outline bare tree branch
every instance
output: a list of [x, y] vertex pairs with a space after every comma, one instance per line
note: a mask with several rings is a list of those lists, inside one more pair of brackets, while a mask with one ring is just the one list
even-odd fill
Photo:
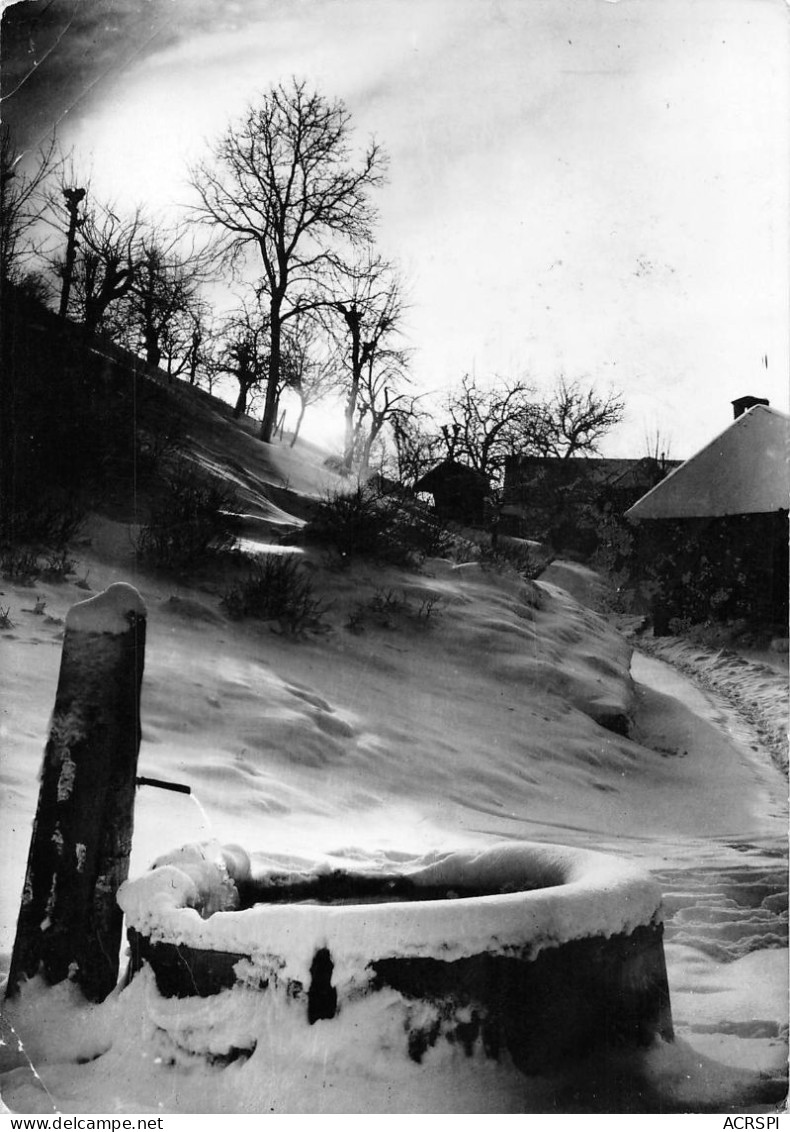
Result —
[[578, 381], [570, 382], [561, 377], [553, 396], [545, 410], [545, 454], [566, 460], [581, 453], [595, 453], [604, 436], [623, 419], [625, 405], [620, 396], [613, 393], [601, 395], [593, 387], [583, 388]]
[[25, 172], [21, 165], [22, 155], [16, 151], [9, 128], [4, 124], [0, 124], [0, 281], [19, 282], [24, 263], [35, 250], [32, 243], [32, 231], [46, 213], [48, 203], [45, 191], [47, 183], [56, 177], [63, 164], [63, 159], [58, 157], [54, 138], [38, 152], [35, 166], [32, 172]]

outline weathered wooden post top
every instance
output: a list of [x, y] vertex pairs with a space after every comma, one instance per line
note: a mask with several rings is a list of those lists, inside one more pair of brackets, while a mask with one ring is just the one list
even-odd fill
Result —
[[67, 616], [56, 699], [41, 774], [41, 783], [6, 994], [15, 994], [22, 979], [41, 973], [51, 985], [68, 978], [79, 984], [88, 999], [99, 1002], [113, 989], [117, 981], [123, 917], [115, 899], [118, 888], [127, 877], [131, 847], [136, 771], [140, 740], [140, 694], [144, 664], [146, 610], [138, 591], [126, 583], [115, 583], [102, 593], [71, 608]]

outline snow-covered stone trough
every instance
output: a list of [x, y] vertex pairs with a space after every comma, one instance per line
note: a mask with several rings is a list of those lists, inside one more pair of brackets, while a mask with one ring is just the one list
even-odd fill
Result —
[[[433, 856], [398, 874], [333, 870], [327, 867], [291, 873], [258, 866], [239, 847], [188, 846], [160, 859], [148, 874], [121, 887], [118, 900], [125, 913], [131, 950], [130, 977], [148, 964], [154, 973], [160, 1018], [183, 1020], [184, 1001], [236, 995], [270, 995], [306, 1026], [338, 1018], [367, 998], [386, 995], [403, 1007], [403, 1049], [415, 1062], [443, 1042], [492, 1058], [508, 1055], [523, 1072], [538, 1073], [601, 1045], [644, 1046], [672, 1036], [658, 887], [644, 872], [613, 857], [577, 849], [510, 842], [480, 851]], [[228, 1056], [251, 1055], [258, 1040], [245, 1023], [245, 1037], [227, 1038]], [[165, 999], [182, 1000], [178, 1012], [167, 1011]]]

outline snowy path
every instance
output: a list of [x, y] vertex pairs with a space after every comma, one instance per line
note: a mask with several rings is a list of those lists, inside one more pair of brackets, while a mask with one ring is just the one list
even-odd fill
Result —
[[[687, 774], [696, 792], [703, 791], [693, 829], [703, 841], [710, 840], [713, 851], [720, 860], [727, 857], [729, 849], [736, 852], [765, 845], [769, 857], [786, 844], [787, 818], [787, 783], [757, 731], [723, 696], [701, 686], [666, 662], [635, 651], [630, 670], [636, 686], [636, 720], [630, 736], [671, 761], [678, 779]], [[683, 854], [684, 842], [694, 843], [694, 839], [673, 836], [666, 848]]]
[[[676, 1034], [703, 1057], [715, 1058], [716, 1063], [781, 1075], [786, 1062], [787, 1030], [788, 855], [783, 801], [787, 787], [753, 728], [722, 698], [700, 687], [666, 663], [636, 652], [631, 668], [642, 702], [652, 694], [670, 698], [704, 722], [716, 725], [730, 753], [751, 776], [753, 799], [746, 797], [747, 824], [739, 814], [737, 835], [729, 837], [715, 834], [695, 840], [673, 838], [673, 844], [653, 846], [664, 855], [664, 865], [652, 869], [664, 892], [665, 944]], [[711, 782], [711, 802], [715, 805], [716, 783]]]

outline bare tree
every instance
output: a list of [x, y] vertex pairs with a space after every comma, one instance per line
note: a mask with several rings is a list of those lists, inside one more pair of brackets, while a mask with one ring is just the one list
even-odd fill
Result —
[[206, 276], [206, 254], [198, 252], [181, 224], [168, 228], [147, 221], [139, 207], [130, 215], [121, 215], [115, 206], [98, 202], [89, 183], [72, 168], [62, 170], [58, 186], [49, 193], [49, 224], [67, 240], [64, 255], [52, 257], [52, 265], [61, 279], [60, 315], [72, 314], [82, 321], [89, 333], [101, 328], [133, 349], [142, 348], [149, 365], [159, 366], [170, 327], [198, 303], [198, 291]]
[[441, 429], [444, 453], [447, 458], [466, 464], [490, 478], [500, 479], [506, 457], [517, 451], [530, 432], [537, 433], [540, 427], [539, 416], [533, 400], [535, 390], [521, 381], [501, 381], [482, 387], [472, 375], [465, 375], [462, 379], [460, 389], [450, 394], [445, 403], [446, 422]]
[[107, 323], [109, 310], [128, 294], [134, 281], [140, 254], [140, 238], [144, 222], [139, 208], [127, 217], [120, 217], [112, 206], [99, 204], [90, 200], [86, 193], [84, 212], [77, 225], [79, 234], [71, 264], [66, 259], [54, 261], [55, 271], [63, 278], [69, 274], [68, 308], [85, 327], [89, 333], [93, 333]]
[[15, 148], [10, 130], [6, 124], [0, 124], [0, 283], [9, 282], [19, 283], [23, 273], [23, 263], [34, 252], [32, 234], [47, 209], [45, 189], [46, 183], [56, 176], [63, 161], [58, 158], [54, 139], [37, 153], [32, 171], [26, 171], [25, 154], [20, 154]]
[[140, 334], [148, 364], [158, 368], [162, 357], [164, 339], [179, 317], [188, 315], [198, 302], [199, 289], [205, 277], [204, 258], [186, 241], [184, 232], [177, 227], [169, 230], [152, 226], [140, 232], [131, 286], [128, 295], [129, 315]]
[[557, 549], [570, 545], [582, 546], [592, 538], [591, 529], [597, 522], [605, 492], [597, 479], [590, 461], [578, 458], [596, 453], [601, 439], [623, 418], [624, 404], [615, 393], [599, 394], [594, 388], [560, 379], [552, 396], [533, 407], [535, 412], [527, 430], [518, 437], [513, 455], [546, 457], [554, 466], [545, 468], [530, 483], [528, 503], [533, 530]]
[[[403, 311], [402, 283], [394, 267], [368, 247], [351, 263], [335, 263], [327, 285], [328, 299], [324, 310], [330, 314], [328, 325], [335, 338], [345, 371], [344, 392], [345, 439], [343, 463], [349, 470], [360, 445], [362, 422], [368, 413], [371, 417], [371, 426], [375, 431], [370, 443], [376, 438], [384, 422], [377, 423], [374, 404], [382, 408], [385, 385], [381, 382], [389, 371], [390, 377], [388, 388], [392, 388], [395, 371], [403, 372], [402, 355], [392, 349], [391, 340], [399, 335]], [[387, 411], [388, 417], [394, 405], [389, 392], [387, 396], [391, 406]]]
[[211, 317], [210, 309], [205, 301], [197, 297], [185, 309], [178, 311], [163, 329], [161, 337], [162, 356], [168, 375], [171, 381], [185, 373], [190, 385], [196, 385], [199, 370], [207, 371], [213, 357], [212, 349], [217, 332]]
[[[54, 235], [55, 245], [51, 234], [44, 244], [44, 253], [48, 266], [60, 282], [59, 293], [59, 314], [62, 319], [67, 317], [72, 305], [72, 288], [75, 277], [79, 243], [78, 234], [86, 220], [89, 203], [89, 181], [75, 168], [73, 160], [60, 162], [57, 178], [48, 183], [44, 192], [45, 204], [42, 217]], [[65, 235], [65, 250], [61, 252], [60, 245]]]
[[583, 388], [579, 382], [569, 382], [562, 378], [544, 410], [544, 427], [541, 435], [536, 436], [536, 442], [543, 447], [543, 454], [567, 460], [582, 453], [594, 453], [605, 435], [624, 418], [625, 406], [620, 396], [614, 393], [600, 394], [593, 387]]
[[460, 389], [448, 396], [445, 406], [446, 421], [441, 429], [445, 455], [468, 465], [498, 481], [501, 477], [505, 459], [513, 455], [536, 455], [566, 460], [584, 453], [594, 453], [603, 437], [623, 418], [624, 404], [617, 394], [599, 394], [593, 387], [585, 388], [579, 383], [561, 379], [552, 395], [548, 399], [538, 400], [534, 388], [521, 381], [498, 381], [482, 387], [474, 377], [467, 375], [462, 380]]
[[672, 438], [671, 435], [662, 434], [660, 427], [656, 426], [652, 432], [645, 431], [644, 443], [647, 457], [655, 462], [658, 467], [665, 469], [670, 456]]
[[358, 468], [360, 476], [366, 478], [369, 468], [372, 448], [386, 425], [391, 425], [397, 414], [407, 401], [407, 394], [397, 388], [408, 381], [407, 367], [408, 361], [405, 351], [388, 350], [380, 352], [368, 362], [363, 372], [359, 393], [357, 422], [355, 430]]
[[392, 412], [390, 421], [395, 450], [395, 462], [397, 477], [402, 484], [412, 486], [427, 472], [439, 462], [445, 453], [443, 437], [435, 431], [434, 416], [419, 405], [420, 397], [411, 397], [402, 401]]
[[330, 102], [318, 93], [309, 91], [305, 83], [294, 79], [289, 84], [274, 85], [238, 123], [230, 126], [216, 147], [213, 163], [201, 163], [192, 171], [192, 182], [199, 196], [198, 216], [224, 232], [223, 250], [233, 261], [250, 246], [258, 250], [263, 265], [262, 289], [268, 298], [271, 341], [261, 439], [270, 441], [276, 426], [284, 323], [316, 305], [316, 283], [337, 240], [357, 242], [369, 239], [375, 215], [368, 192], [383, 181], [384, 158], [376, 143], [371, 143], [356, 166], [350, 161], [350, 115], [342, 101]]
[[283, 348], [287, 378], [287, 388], [295, 394], [299, 401], [299, 411], [290, 446], [295, 446], [307, 409], [322, 400], [337, 387], [338, 359], [331, 342], [319, 335], [318, 327], [314, 319], [299, 316], [288, 324], [284, 337]]
[[87, 191], [85, 187], [79, 186], [64, 186], [60, 192], [65, 202], [68, 219], [66, 249], [62, 272], [62, 283], [59, 308], [60, 318], [66, 318], [68, 310], [77, 254], [77, 232], [82, 223], [83, 217], [80, 210], [80, 206], [84, 200]]
[[243, 302], [234, 314], [228, 319], [220, 333], [220, 345], [216, 360], [216, 370], [231, 375], [238, 383], [238, 392], [233, 413], [236, 419], [247, 412], [252, 392], [262, 387], [266, 377], [270, 344], [270, 329], [268, 317], [257, 306]]

